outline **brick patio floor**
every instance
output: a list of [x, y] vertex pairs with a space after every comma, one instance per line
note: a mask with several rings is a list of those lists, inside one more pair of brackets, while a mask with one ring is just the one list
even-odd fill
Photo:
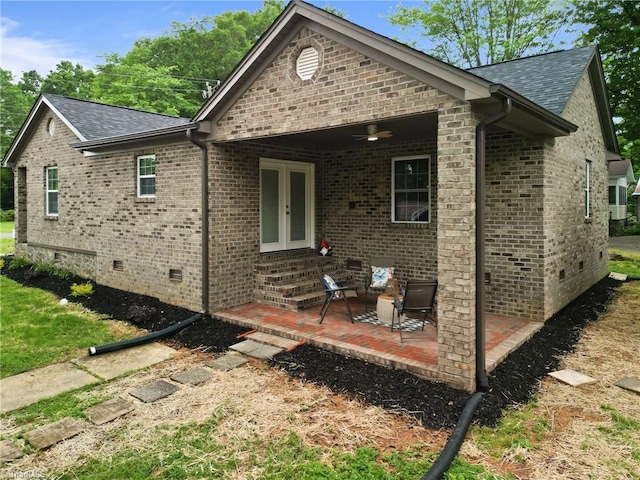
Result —
[[[400, 336], [396, 329], [392, 333], [389, 328], [362, 322], [350, 323], [344, 301], [334, 301], [323, 321], [320, 325], [320, 306], [297, 312], [256, 303], [251, 303], [225, 310], [215, 312], [213, 316], [229, 322], [249, 327], [256, 330], [311, 344], [330, 351], [398, 369], [404, 369], [426, 378], [436, 379], [438, 351], [437, 333], [434, 327], [427, 324], [424, 331], [403, 332], [404, 343], [400, 343]], [[486, 356], [487, 370], [491, 371], [512, 351], [516, 349], [542, 327], [541, 323], [494, 315], [486, 314]], [[362, 297], [348, 299], [354, 316], [364, 312], [364, 301]]]

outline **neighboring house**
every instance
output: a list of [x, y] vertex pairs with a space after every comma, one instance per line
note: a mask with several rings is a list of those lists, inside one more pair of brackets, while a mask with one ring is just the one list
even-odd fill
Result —
[[639, 178], [635, 189], [632, 195], [636, 200], [636, 218], [639, 222], [640, 220], [640, 178]]
[[[16, 171], [17, 210], [16, 252], [30, 257], [56, 259], [106, 285], [155, 296], [177, 305], [210, 312], [255, 301], [296, 309], [315, 297], [300, 284], [286, 294], [282, 285], [268, 285], [262, 266], [287, 265], [302, 256], [314, 261], [319, 240], [325, 237], [333, 248], [332, 260], [360, 269], [355, 278], [363, 278], [371, 256], [394, 255], [400, 278], [438, 278], [438, 363], [432, 377], [472, 391], [484, 368], [474, 363], [483, 341], [476, 333], [486, 312], [543, 322], [607, 274], [608, 208], [608, 162], [618, 151], [597, 47], [584, 47], [464, 71], [300, 1], [293, 0], [192, 120], [172, 119], [175, 124], [116, 130], [106, 121], [100, 134], [89, 137], [78, 123], [89, 112], [102, 108], [126, 118], [130, 111], [58, 97], [41, 96], [4, 160]], [[58, 101], [73, 105], [69, 112], [57, 107]]]
[[624, 224], [627, 217], [627, 198], [629, 185], [633, 185], [635, 182], [631, 161], [627, 159], [623, 160], [613, 161], [609, 162], [609, 183], [608, 192], [610, 221]]

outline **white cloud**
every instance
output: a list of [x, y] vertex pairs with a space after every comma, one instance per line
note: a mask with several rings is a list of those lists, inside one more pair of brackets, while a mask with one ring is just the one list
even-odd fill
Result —
[[72, 45], [54, 39], [42, 40], [25, 36], [14, 35], [11, 33], [19, 27], [19, 23], [7, 17], [0, 17], [0, 64], [1, 68], [12, 71], [15, 80], [19, 79], [25, 71], [35, 70], [43, 77], [47, 76], [50, 71], [55, 69], [57, 64], [65, 59], [75, 64], [79, 63], [86, 68], [92, 68], [94, 64], [77, 55], [77, 48]]

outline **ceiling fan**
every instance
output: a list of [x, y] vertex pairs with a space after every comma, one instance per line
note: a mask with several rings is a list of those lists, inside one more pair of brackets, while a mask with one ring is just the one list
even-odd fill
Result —
[[361, 140], [376, 141], [381, 138], [388, 138], [392, 137], [392, 132], [388, 130], [378, 131], [376, 124], [367, 125], [367, 134], [361, 135], [353, 135], [357, 140]]

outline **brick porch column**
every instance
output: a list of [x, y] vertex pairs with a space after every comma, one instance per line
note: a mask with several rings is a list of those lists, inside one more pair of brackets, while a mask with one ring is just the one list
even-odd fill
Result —
[[437, 168], [438, 182], [437, 205], [438, 273], [438, 302], [437, 306], [439, 355], [438, 360], [438, 372], [443, 381], [469, 391], [475, 390], [475, 210], [475, 129], [478, 122], [472, 113], [469, 104], [440, 109], [438, 121], [438, 147]]

